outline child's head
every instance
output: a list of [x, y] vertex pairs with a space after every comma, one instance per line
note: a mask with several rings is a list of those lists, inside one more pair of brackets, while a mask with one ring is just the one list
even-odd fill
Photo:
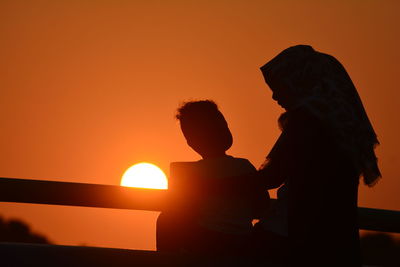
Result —
[[224, 117], [214, 102], [209, 100], [203, 100], [201, 101], [193, 101], [184, 103], [178, 110], [176, 117], [180, 122], [181, 129], [187, 141], [188, 145], [204, 158], [225, 155], [225, 151], [229, 149], [232, 145], [233, 139], [227, 123]]

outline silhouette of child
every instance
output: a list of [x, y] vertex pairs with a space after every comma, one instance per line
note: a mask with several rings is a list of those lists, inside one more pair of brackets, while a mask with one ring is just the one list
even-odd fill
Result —
[[[191, 188], [186, 199], [194, 200], [189, 209], [172, 212], [163, 212], [159, 217], [157, 224], [157, 249], [161, 251], [174, 251], [185, 250], [191, 252], [212, 255], [224, 255], [237, 251], [242, 253], [250, 236], [252, 227], [252, 221], [255, 216], [254, 201], [244, 196], [229, 194], [199, 196], [197, 200]], [[189, 146], [201, 156], [201, 160], [194, 162], [172, 162], [170, 170], [170, 188], [173, 188], [174, 182], [183, 182], [183, 187], [190, 188], [191, 179], [216, 179], [248, 174], [255, 172], [255, 168], [247, 159], [235, 158], [225, 153], [231, 147], [233, 140], [227, 122], [215, 103], [209, 100], [188, 102], [184, 104], [178, 109], [177, 118], [180, 122], [181, 129]]]

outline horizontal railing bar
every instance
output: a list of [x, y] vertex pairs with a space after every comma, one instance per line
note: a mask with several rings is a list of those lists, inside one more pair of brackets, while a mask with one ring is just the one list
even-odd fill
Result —
[[50, 181], [25, 179], [5, 178], [0, 178], [0, 202], [12, 202], [59, 205], [79, 206], [90, 207], [125, 209], [160, 211], [166, 202], [167, 194], [167, 190], [134, 188], [111, 185], [66, 182]]
[[[21, 267], [42, 266], [73, 267], [104, 266], [122, 267], [129, 266], [144, 266], [148, 267], [155, 266], [199, 266], [199, 258], [205, 266], [224, 266], [228, 264], [224, 259], [215, 257], [207, 258], [203, 255], [195, 255], [187, 253], [166, 252], [142, 250], [80, 246], [51, 245], [45, 244], [5, 243], [0, 242], [1, 260], [2, 266], [16, 266]], [[363, 266], [397, 266], [398, 261], [385, 257], [379, 257], [379, 261], [373, 260], [374, 261], [362, 259]], [[247, 265], [254, 266], [269, 266], [266, 258], [249, 258], [246, 261]]]
[[[132, 188], [113, 185], [108, 185], [81, 183], [50, 181], [25, 179], [7, 178], [0, 178], [0, 202], [13, 202], [43, 204], [94, 207], [105, 208], [159, 211], [163, 210], [168, 205], [173, 205], [171, 197], [168, 194], [168, 190]], [[359, 228], [365, 230], [371, 230], [389, 232], [400, 233], [400, 211], [367, 208], [359, 207]]]
[[153, 251], [107, 248], [80, 246], [69, 246], [41, 244], [7, 243], [0, 243], [1, 259], [1, 266], [16, 266], [21, 267], [42, 266], [73, 267], [86, 266], [111, 266], [115, 267], [134, 266], [189, 266], [183, 264], [182, 255], [177, 253], [164, 253]]
[[365, 230], [381, 231], [384, 232], [400, 233], [400, 211], [389, 210], [381, 209], [376, 209], [360, 207], [358, 208], [359, 224], [359, 228]]

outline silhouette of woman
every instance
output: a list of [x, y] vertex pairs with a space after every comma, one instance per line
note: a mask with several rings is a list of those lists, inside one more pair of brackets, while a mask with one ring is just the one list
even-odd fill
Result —
[[282, 132], [258, 173], [260, 184], [257, 186], [267, 189], [280, 187], [278, 191], [278, 200], [269, 213], [265, 215], [255, 227], [255, 235], [260, 249], [272, 256], [281, 256], [280, 260], [289, 259], [288, 264], [303, 266], [360, 266], [357, 212], [357, 198], [359, 177], [363, 177], [364, 183], [372, 187], [381, 176], [373, 148], [378, 144], [377, 137], [365, 111], [356, 89], [342, 64], [332, 56], [315, 51], [311, 46], [298, 45], [286, 49], [261, 68], [266, 82], [273, 92], [273, 99], [287, 111], [279, 117], [279, 124]]

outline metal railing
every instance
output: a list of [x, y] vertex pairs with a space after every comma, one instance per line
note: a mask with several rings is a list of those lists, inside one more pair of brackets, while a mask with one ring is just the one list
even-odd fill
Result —
[[[165, 205], [170, 205], [171, 199], [169, 199], [167, 190], [142, 189], [110, 185], [64, 182], [23, 179], [7, 178], [0, 178], [0, 202], [12, 202], [63, 205], [92, 207], [122, 209], [161, 211]], [[359, 228], [365, 230], [371, 230], [387, 232], [400, 233], [400, 211], [367, 208], [363, 207], [359, 207]]]
[[[107, 185], [50, 181], [10, 178], [0, 178], [0, 202], [34, 203], [39, 204], [62, 205], [91, 207], [159, 211], [163, 210], [166, 205], [173, 205], [167, 190], [144, 189]], [[78, 256], [75, 261], [81, 262], [81, 266], [95, 265], [101, 262], [112, 262], [114, 266], [119, 266], [115, 257], [119, 254], [121, 266], [134, 263], [139, 264], [146, 262], [146, 266], [154, 266], [161, 265], [167, 261], [176, 262], [176, 258], [156, 252], [141, 252], [129, 250], [121, 250], [109, 248], [96, 248], [42, 245], [32, 245], [10, 244], [2, 243], [0, 247], [0, 252], [8, 256], [4, 259], [13, 259], [13, 264], [5, 266], [32, 266], [29, 257], [33, 257], [42, 264], [46, 261], [59, 266], [73, 266], [67, 263], [74, 259], [74, 255]], [[400, 233], [400, 211], [367, 208], [359, 207], [359, 228], [365, 230], [371, 230], [396, 233]], [[41, 253], [54, 256], [40, 258]], [[19, 256], [25, 254], [25, 258]], [[72, 265], [77, 266], [76, 262]], [[52, 251], [56, 251], [55, 255]]]

